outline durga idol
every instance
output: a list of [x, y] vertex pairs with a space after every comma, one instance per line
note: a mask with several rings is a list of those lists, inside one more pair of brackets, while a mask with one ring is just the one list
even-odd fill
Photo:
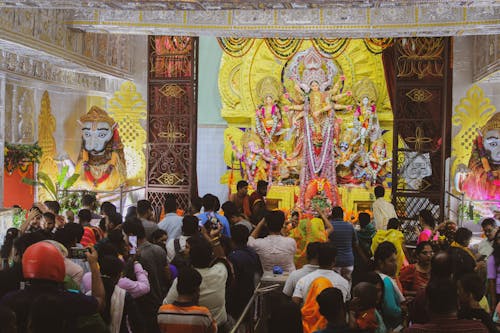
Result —
[[79, 122], [82, 132], [82, 145], [75, 172], [81, 175], [78, 181], [77, 186], [91, 190], [114, 190], [125, 183], [126, 179], [126, 167], [122, 142], [119, 136], [117, 123], [102, 109], [96, 106], [92, 106], [88, 112], [80, 118]]
[[332, 60], [318, 53], [313, 47], [297, 54], [293, 59], [288, 70], [288, 76], [295, 84], [295, 89], [299, 96], [297, 100], [291, 99], [293, 105], [288, 109], [299, 114], [295, 117], [295, 121], [301, 120], [302, 137], [303, 143], [295, 146], [302, 150], [302, 168], [300, 174], [301, 194], [299, 200], [299, 208], [309, 211], [311, 207], [311, 202], [319, 200], [318, 195], [329, 204], [334, 206], [339, 204], [337, 188], [335, 165], [335, 142], [338, 138], [339, 130], [339, 122], [335, 115], [335, 111], [344, 110], [351, 110], [350, 106], [342, 105], [338, 101], [345, 96], [351, 96], [350, 92], [342, 93], [343, 76], [333, 85], [333, 79], [337, 74], [338, 70]]

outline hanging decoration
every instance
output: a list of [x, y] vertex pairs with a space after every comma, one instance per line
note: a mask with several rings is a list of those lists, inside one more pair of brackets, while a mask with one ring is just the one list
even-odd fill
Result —
[[5, 169], [8, 174], [12, 174], [18, 168], [23, 174], [27, 171], [30, 164], [35, 163], [39, 163], [42, 155], [42, 150], [38, 144], [38, 143], [32, 144], [13, 144], [5, 143], [4, 154], [4, 161]]
[[265, 39], [266, 44], [276, 57], [287, 60], [294, 56], [299, 49], [302, 44], [303, 40], [301, 39], [274, 38]]
[[330, 56], [335, 57], [341, 54], [345, 49], [348, 45], [351, 39], [343, 38], [336, 38], [332, 39], [324, 38], [315, 38], [311, 40], [313, 45], [318, 52], [330, 55]]
[[236, 38], [222, 37], [217, 39], [218, 43], [224, 52], [233, 57], [241, 57], [248, 53], [248, 51], [252, 48], [255, 39], [251, 38]]
[[364, 38], [363, 41], [367, 49], [374, 54], [378, 54], [382, 53], [385, 49], [393, 45], [394, 38]]

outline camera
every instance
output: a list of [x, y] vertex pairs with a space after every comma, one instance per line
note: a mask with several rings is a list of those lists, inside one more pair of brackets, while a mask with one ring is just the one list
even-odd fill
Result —
[[85, 248], [71, 247], [69, 250], [68, 257], [72, 259], [86, 259], [86, 253], [89, 252], [90, 254], [90, 250], [89, 248]]

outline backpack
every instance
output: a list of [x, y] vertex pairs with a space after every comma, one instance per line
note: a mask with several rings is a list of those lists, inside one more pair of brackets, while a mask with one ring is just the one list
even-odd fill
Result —
[[178, 238], [174, 240], [174, 247], [175, 255], [170, 264], [173, 265], [179, 270], [182, 268], [190, 266], [189, 259], [181, 248], [180, 243], [180, 239]]

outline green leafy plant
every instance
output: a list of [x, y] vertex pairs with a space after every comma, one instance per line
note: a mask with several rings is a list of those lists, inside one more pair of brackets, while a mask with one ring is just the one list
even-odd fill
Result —
[[65, 194], [76, 182], [80, 175], [76, 173], [68, 177], [69, 166], [64, 166], [54, 182], [52, 180], [46, 173], [42, 172], [37, 172], [36, 179], [32, 179], [24, 177], [22, 180], [23, 183], [33, 186], [39, 186], [46, 190], [52, 198], [53, 200], [58, 201], [62, 198], [61, 194]]
[[19, 228], [24, 221], [28, 211], [24, 209], [20, 208], [16, 208], [15, 212], [13, 216], [13, 226], [17, 228]]
[[22, 172], [26, 172], [28, 165], [32, 163], [39, 163], [42, 155], [42, 150], [38, 143], [32, 144], [14, 144], [6, 143], [4, 150], [4, 163], [6, 171], [11, 175], [16, 169], [20, 169]]

